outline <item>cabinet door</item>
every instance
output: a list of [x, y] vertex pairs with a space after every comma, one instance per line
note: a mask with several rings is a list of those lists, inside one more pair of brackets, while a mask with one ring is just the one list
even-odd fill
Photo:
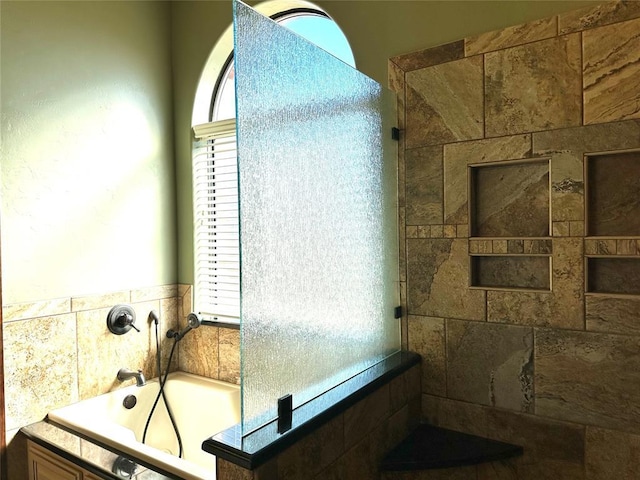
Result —
[[29, 480], [83, 480], [82, 472], [80, 468], [72, 463], [29, 441], [28, 444]]
[[103, 479], [89, 472], [87, 472], [85, 471], [83, 475], [83, 480], [103, 480]]

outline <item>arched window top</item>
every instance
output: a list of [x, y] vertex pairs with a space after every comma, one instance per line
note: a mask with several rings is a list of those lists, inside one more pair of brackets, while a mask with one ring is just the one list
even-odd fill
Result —
[[[200, 79], [195, 99], [191, 126], [214, 121], [235, 118], [235, 99], [232, 26], [230, 26], [217, 43], [208, 59]], [[355, 68], [355, 60], [346, 36], [331, 17], [314, 4], [299, 0], [271, 0], [257, 5], [255, 9], [266, 15], [340, 59]]]

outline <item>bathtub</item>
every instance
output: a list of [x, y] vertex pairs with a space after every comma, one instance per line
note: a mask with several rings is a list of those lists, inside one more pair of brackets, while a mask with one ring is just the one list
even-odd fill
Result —
[[[144, 427], [160, 386], [156, 378], [141, 387], [134, 385], [92, 398], [49, 412], [48, 420], [120, 451], [134, 458], [160, 468], [180, 478], [188, 480], [215, 480], [215, 457], [201, 450], [203, 440], [240, 422], [240, 387], [235, 385], [183, 372], [174, 372], [169, 375], [164, 389], [182, 438], [183, 448], [183, 458], [178, 458], [178, 443], [162, 398], [158, 403], [148, 430], [145, 444], [141, 443]], [[133, 403], [135, 396], [135, 406], [129, 409], [124, 406], [125, 401]]]

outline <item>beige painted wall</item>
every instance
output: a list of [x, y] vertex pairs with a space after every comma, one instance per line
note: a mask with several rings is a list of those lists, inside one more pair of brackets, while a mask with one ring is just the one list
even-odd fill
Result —
[[3, 295], [5, 304], [121, 290], [176, 282], [175, 188], [173, 156], [169, 2], [26, 2], [1, 1], [1, 14], [2, 251]]
[[[386, 86], [387, 80], [387, 59], [395, 55], [420, 50], [477, 34], [550, 16], [555, 13], [578, 8], [593, 2], [581, 1], [508, 1], [357, 1], [317, 0], [316, 4], [327, 11], [340, 25], [352, 45], [359, 70]], [[226, 1], [177, 1], [172, 3], [172, 49], [175, 120], [176, 170], [178, 189], [178, 278], [180, 283], [193, 283], [193, 278], [190, 149], [190, 126], [194, 95], [201, 72], [209, 54], [220, 36], [232, 21], [231, 4]], [[259, 2], [248, 2], [253, 5]]]

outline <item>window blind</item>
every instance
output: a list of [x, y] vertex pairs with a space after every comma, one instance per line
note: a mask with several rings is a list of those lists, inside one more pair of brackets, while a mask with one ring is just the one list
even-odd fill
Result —
[[207, 319], [220, 321], [239, 321], [240, 294], [239, 287], [239, 232], [237, 150], [235, 120], [231, 119], [194, 126], [193, 161], [194, 220], [194, 244], [195, 278], [194, 307]]

